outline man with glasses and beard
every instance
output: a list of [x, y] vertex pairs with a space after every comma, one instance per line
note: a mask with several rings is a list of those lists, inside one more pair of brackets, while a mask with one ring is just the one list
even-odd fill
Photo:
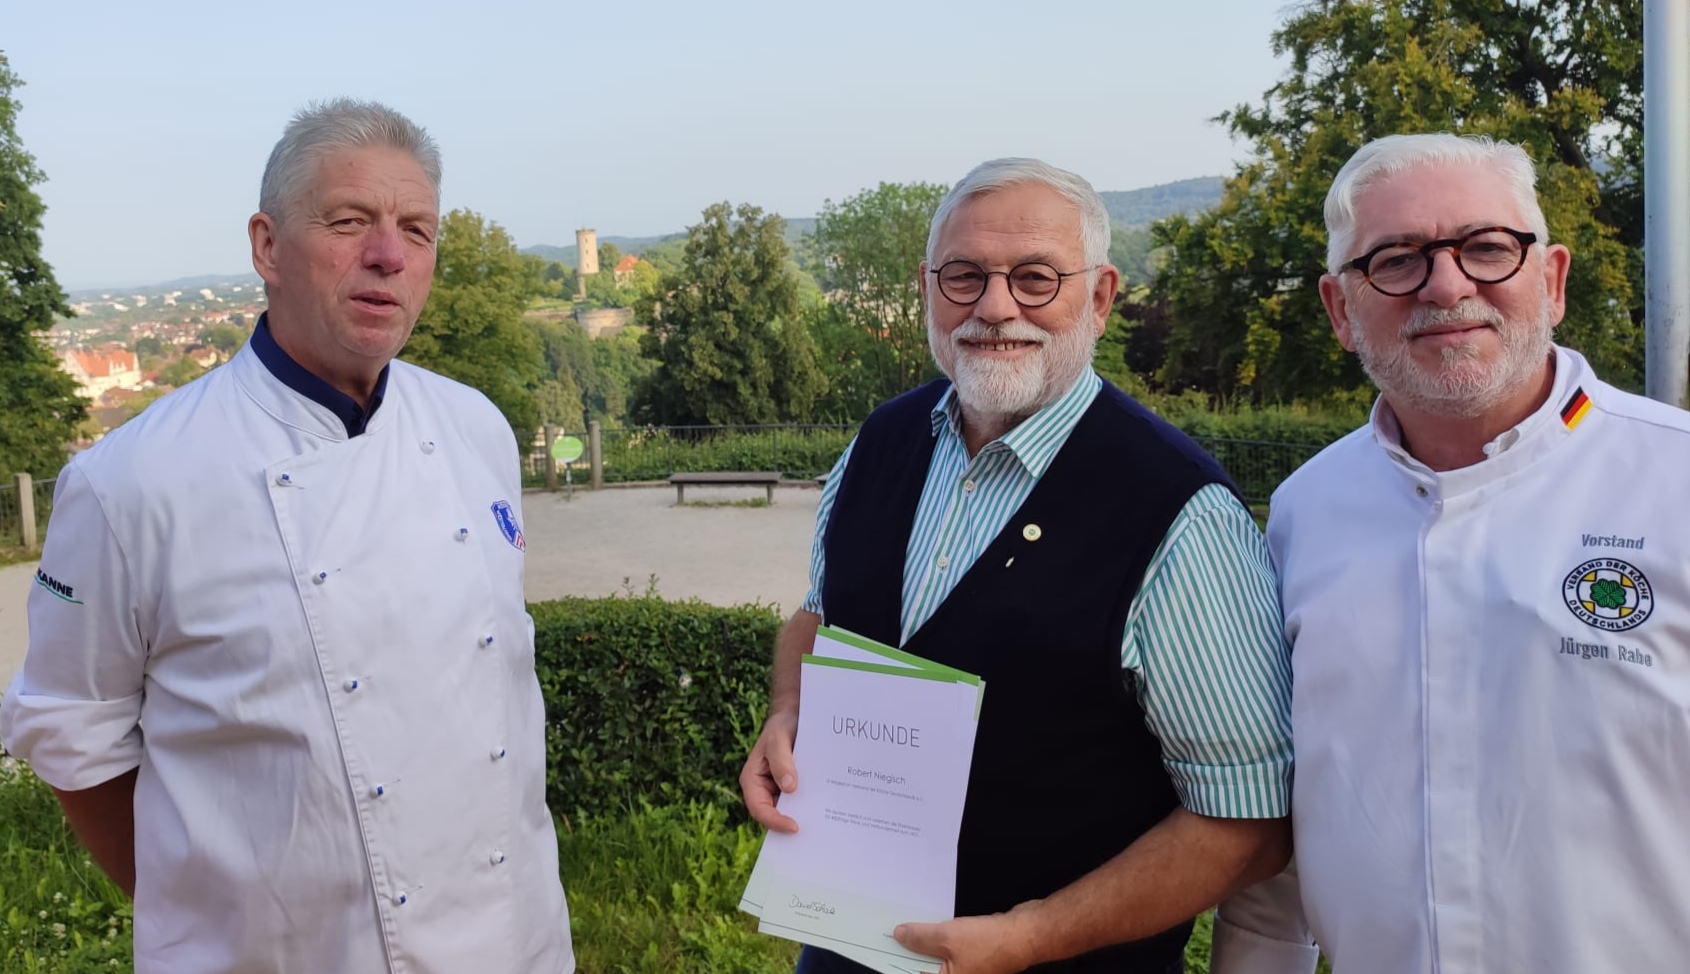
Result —
[[1579, 354], [1550, 341], [1564, 311], [1570, 251], [1549, 241], [1530, 159], [1516, 146], [1441, 133], [1383, 138], [1360, 149], [1339, 172], [1326, 200], [1330, 271], [1319, 287], [1339, 342], [1356, 355], [1381, 392], [1369, 423], [1304, 465], [1275, 494], [1268, 529], [1295, 666], [1295, 868], [1223, 904], [1215, 936], [1215, 974], [1275, 974], [1313, 970], [1317, 941], [1339, 974], [1526, 971], [1536, 974], [1683, 970], [1690, 948], [1690, 850], [1690, 538], [1683, 528], [1690, 469], [1690, 414], [1605, 385]]
[[[1180, 972], [1192, 918], [1235, 889], [1278, 872], [1288, 858], [1289, 672], [1272, 572], [1261, 535], [1221, 469], [1191, 441], [1098, 377], [1089, 364], [1118, 288], [1118, 272], [1106, 263], [1110, 226], [1102, 201], [1086, 180], [1031, 159], [983, 163], [948, 193], [935, 215], [920, 276], [933, 355], [947, 377], [904, 395], [875, 411], [826, 481], [813, 551], [810, 595], [782, 632], [776, 652], [769, 718], [740, 778], [748, 810], [771, 830], [796, 831], [775, 800], [799, 786], [792, 757], [799, 702], [800, 663], [822, 621], [984, 677], [987, 682], [959, 841], [955, 921], [900, 926], [894, 933], [908, 948], [943, 958], [953, 974], [1009, 972], [1056, 961], [1046, 971]], [[807, 947], [797, 965], [801, 974], [864, 970], [835, 954]]]

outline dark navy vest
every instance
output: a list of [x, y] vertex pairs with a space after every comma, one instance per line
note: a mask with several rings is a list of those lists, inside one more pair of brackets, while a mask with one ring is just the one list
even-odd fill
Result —
[[[1232, 485], [1218, 465], [1187, 437], [1106, 382], [1025, 502], [904, 650], [983, 676], [986, 684], [959, 844], [956, 915], [991, 914], [1055, 892], [1113, 857], [1169, 814], [1178, 800], [1133, 690], [1122, 677], [1121, 648], [1126, 617], [1147, 566], [1176, 515], [1196, 491], [1211, 482]], [[899, 645], [905, 554], [935, 444], [929, 415], [949, 383], [940, 380], [888, 402], [864, 423], [839, 486], [825, 536], [824, 621], [891, 645]], [[1192, 927], [1188, 922], [1164, 934], [1034, 970], [1072, 972], [1161, 972], [1176, 969]]]

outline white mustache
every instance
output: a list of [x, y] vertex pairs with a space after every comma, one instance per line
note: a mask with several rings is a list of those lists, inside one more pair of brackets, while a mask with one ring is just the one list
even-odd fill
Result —
[[1011, 321], [989, 326], [970, 319], [951, 332], [952, 343], [969, 342], [973, 343], [1026, 342], [1043, 345], [1048, 341], [1048, 333], [1036, 326], [1023, 321]]
[[1429, 306], [1416, 309], [1402, 328], [1402, 338], [1410, 339], [1432, 328], [1452, 324], [1475, 325], [1485, 325], [1500, 329], [1506, 322], [1502, 314], [1493, 307], [1483, 301], [1468, 299], [1448, 308]]

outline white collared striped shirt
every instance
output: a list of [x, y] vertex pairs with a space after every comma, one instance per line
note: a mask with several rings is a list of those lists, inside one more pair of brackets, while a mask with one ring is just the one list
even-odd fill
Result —
[[[1246, 508], [1222, 485], [1199, 489], [1176, 517], [1151, 560], [1129, 611], [1122, 644], [1122, 666], [1131, 676], [1149, 726], [1162, 743], [1164, 763], [1184, 806], [1195, 813], [1217, 817], [1266, 818], [1288, 815], [1291, 762], [1289, 657], [1283, 638], [1277, 586], [1262, 536]], [[931, 412], [936, 446], [907, 546], [900, 636], [905, 642], [934, 612], [1029, 495], [1103, 385], [1090, 370], [1068, 392], [969, 458], [962, 438], [960, 406], [949, 389]], [[821, 497], [811, 563], [811, 588], [802, 608], [820, 614], [825, 555], [823, 540], [839, 483], [851, 455], [849, 446], [830, 473]]]

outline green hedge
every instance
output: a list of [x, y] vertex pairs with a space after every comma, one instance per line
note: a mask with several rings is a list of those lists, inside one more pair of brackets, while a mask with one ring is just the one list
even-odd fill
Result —
[[735, 428], [688, 427], [618, 430], [604, 430], [601, 434], [605, 479], [609, 482], [626, 482], [666, 478], [671, 472], [752, 471], [779, 471], [789, 478], [810, 479], [829, 471], [855, 433], [855, 426]]
[[555, 813], [610, 814], [643, 799], [662, 804], [700, 800], [740, 808], [737, 776], [765, 715], [770, 664], [780, 620], [772, 607], [756, 605], [722, 608], [695, 601], [670, 602], [648, 594], [604, 599], [566, 599], [530, 605], [536, 628], [536, 666], [547, 710], [548, 802]]

